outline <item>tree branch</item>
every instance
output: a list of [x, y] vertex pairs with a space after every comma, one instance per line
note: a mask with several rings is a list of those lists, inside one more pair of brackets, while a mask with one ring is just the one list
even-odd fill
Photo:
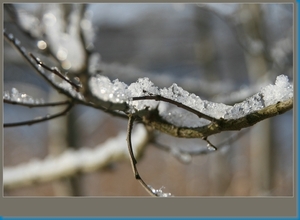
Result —
[[51, 68], [46, 65], [37, 58], [31, 53], [28, 54], [35, 60], [37, 64], [41, 66], [47, 70], [53, 73], [62, 79], [67, 82], [71, 85], [76, 89], [77, 92], [82, 86], [80, 83], [81, 82], [76, 83], [72, 82], [69, 78], [65, 76], [56, 68]]
[[202, 138], [219, 133], [223, 131], [241, 130], [241, 129], [249, 127], [261, 121], [274, 116], [285, 113], [287, 111], [293, 109], [293, 98], [289, 99], [267, 107], [257, 111], [255, 111], [240, 118], [234, 119], [221, 119], [215, 122], [212, 122], [202, 127], [191, 128], [175, 126], [162, 118], [157, 112], [153, 111], [151, 118], [144, 117], [143, 122], [148, 126], [152, 127], [152, 128], [176, 137], [185, 138]]
[[4, 30], [3, 32], [5, 39], [12, 43], [17, 50], [26, 60], [48, 83], [59, 92], [60, 92], [73, 99], [79, 101], [79, 102], [83, 100], [84, 98], [81, 93], [77, 92], [76, 90], [72, 90], [65, 84], [58, 84], [60, 83], [53, 81], [55, 80], [51, 78], [51, 75], [47, 75], [44, 71], [43, 67], [39, 64], [37, 64], [37, 60], [32, 57], [28, 55], [25, 48], [21, 46], [21, 44], [19, 40], [15, 38], [13, 34], [9, 34]]
[[[188, 150], [190, 149], [177, 148], [175, 149], [170, 146], [160, 143], [155, 140], [151, 140], [150, 143], [151, 143], [157, 148], [165, 151], [170, 153], [177, 159], [181, 162], [185, 163], [189, 163], [191, 160], [191, 156], [205, 155], [215, 152], [212, 150], [207, 149], [209, 148], [203, 147], [198, 148], [200, 149]], [[236, 141], [249, 131], [250, 130], [246, 129], [244, 130], [239, 132], [222, 141], [221, 143], [216, 144], [216, 145], [218, 149], [219, 150], [232, 143]]]
[[200, 112], [192, 108], [174, 100], [167, 98], [164, 97], [160, 95], [151, 95], [149, 96], [133, 97], [132, 99], [133, 101], [142, 100], [149, 100], [162, 101], [170, 103], [195, 114], [200, 118], [202, 118], [206, 119], [210, 121], [213, 121], [218, 120], [214, 118]]
[[48, 115], [44, 117], [39, 117], [35, 119], [21, 122], [10, 123], [6, 123], [2, 126], [7, 127], [13, 127], [25, 125], [30, 125], [46, 121], [51, 120], [53, 119], [64, 115], [71, 110], [71, 109], [74, 105], [73, 103], [69, 103], [69, 104], [65, 110], [59, 113], [51, 115]]
[[131, 163], [133, 172], [135, 177], [139, 182], [146, 190], [150, 195], [161, 197], [159, 196], [166, 197], [171, 195], [167, 193], [163, 193], [161, 189], [157, 190], [152, 187], [145, 182], [140, 175], [136, 166], [137, 162], [134, 155], [131, 139], [131, 132], [133, 127], [134, 119], [135, 119], [134, 116], [130, 115], [129, 114], [127, 133], [127, 144]]

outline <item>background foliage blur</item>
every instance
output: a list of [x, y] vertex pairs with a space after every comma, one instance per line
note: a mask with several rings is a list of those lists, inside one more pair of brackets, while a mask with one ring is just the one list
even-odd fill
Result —
[[[106, 4], [87, 4], [87, 11], [95, 31], [93, 49], [101, 55], [98, 64], [101, 74], [106, 75], [113, 79], [118, 78], [128, 84], [135, 81], [140, 77], [148, 77], [159, 87], [168, 87], [174, 82], [204, 99], [231, 104], [241, 101], [238, 96], [233, 102], [229, 99], [231, 92], [253, 88], [249, 96], [260, 90], [256, 86], [265, 83], [273, 83], [277, 75], [285, 74], [293, 81], [293, 4], [128, 4]], [[224, 150], [208, 155], [194, 156], [190, 164], [183, 164], [171, 155], [149, 144], [138, 163], [140, 173], [147, 182], [156, 188], [164, 186], [166, 191], [178, 196], [293, 196], [293, 111], [284, 114], [257, 124], [238, 140], [232, 143]], [[42, 159], [49, 154], [57, 155], [67, 148], [93, 147], [125, 130], [127, 125], [125, 120], [113, 117], [101, 111], [82, 106], [76, 106], [67, 117], [39, 124], [4, 129], [4, 166], [12, 166], [38, 158]], [[147, 196], [146, 192], [134, 178], [129, 160], [111, 164], [104, 169], [91, 173], [79, 173], [71, 178], [4, 191], [4, 196], [70, 196], [74, 195], [87, 196]], [[45, 102], [62, 99], [25, 63], [21, 57], [8, 43], [4, 42], [4, 91], [14, 87], [37, 98], [42, 98]], [[49, 113], [57, 110], [29, 108], [4, 104], [4, 122], [20, 121]], [[8, 32], [12, 32], [29, 51], [40, 53], [35, 41], [21, 32], [5, 10], [4, 25]], [[200, 140], [178, 140], [177, 138], [160, 135], [159, 139], [170, 146], [193, 147], [207, 144]], [[41, 16], [41, 4], [19, 4], [15, 7], [21, 12]], [[225, 132], [210, 139], [216, 144], [235, 132]], [[69, 14], [72, 8], [68, 5], [61, 10]], [[50, 58], [44, 62], [55, 62]], [[92, 24], [84, 23], [86, 27]]]

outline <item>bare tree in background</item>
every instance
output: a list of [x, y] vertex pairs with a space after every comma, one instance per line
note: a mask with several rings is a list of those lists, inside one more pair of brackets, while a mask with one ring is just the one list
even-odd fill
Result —
[[[3, 94], [5, 123], [4, 144], [4, 187], [6, 195], [64, 195], [69, 196], [92, 195], [149, 195], [159, 196], [184, 195], [292, 195], [292, 176], [281, 175], [292, 175], [292, 163], [283, 162], [292, 158], [292, 121], [293, 95], [293, 49], [292, 4], [234, 4], [230, 5], [210, 4], [193, 5], [173, 4], [154, 5], [138, 4], [131, 5], [138, 12], [138, 19], [128, 18], [127, 23], [118, 16], [114, 22], [105, 22], [105, 14], [111, 9], [127, 12], [131, 10], [127, 4], [100, 4], [92, 5], [70, 4], [40, 4], [26, 10], [24, 5], [5, 5], [4, 37], [5, 41], [4, 72], [4, 90]], [[291, 133], [280, 143], [287, 146], [281, 149], [275, 141], [275, 133], [285, 134], [281, 129]], [[281, 128], [269, 119], [280, 114], [284, 115], [275, 117], [285, 121]], [[98, 13], [98, 28], [90, 15], [93, 11]], [[280, 150], [287, 153], [280, 160], [276, 160]], [[146, 7], [153, 7], [151, 14], [143, 13]], [[281, 18], [276, 17], [275, 10], [281, 10]], [[42, 77], [35, 78], [34, 71]], [[135, 175], [130, 169], [129, 160]]]

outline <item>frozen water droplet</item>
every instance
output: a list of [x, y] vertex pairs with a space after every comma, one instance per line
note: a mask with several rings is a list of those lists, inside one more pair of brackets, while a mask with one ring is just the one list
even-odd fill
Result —
[[38, 71], [42, 73], [43, 75], [45, 72], [45, 71], [43, 67], [39, 64], [35, 65], [37, 66]]
[[216, 149], [212, 146], [209, 144], [207, 144], [207, 149], [210, 151], [215, 151]]

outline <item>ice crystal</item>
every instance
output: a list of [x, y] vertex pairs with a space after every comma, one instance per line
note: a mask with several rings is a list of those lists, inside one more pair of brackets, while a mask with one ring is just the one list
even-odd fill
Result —
[[151, 189], [152, 193], [159, 197], [172, 197], [172, 194], [170, 193], [164, 193], [163, 190], [165, 188], [163, 185], [160, 189], [156, 189], [149, 185], [147, 186]]

